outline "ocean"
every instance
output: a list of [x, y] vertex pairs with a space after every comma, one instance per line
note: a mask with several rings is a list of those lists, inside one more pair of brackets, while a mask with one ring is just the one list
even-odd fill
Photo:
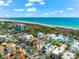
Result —
[[10, 20], [21, 21], [28, 22], [37, 23], [49, 25], [54, 26], [59, 26], [66, 27], [77, 28], [78, 30], [79, 26], [79, 18], [63, 18], [61, 17], [57, 18], [53, 17], [49, 18], [45, 17], [46, 18], [42, 17], [44, 18], [35, 17], [37, 18], [27, 17], [29, 18], [2, 18], [5, 20]]

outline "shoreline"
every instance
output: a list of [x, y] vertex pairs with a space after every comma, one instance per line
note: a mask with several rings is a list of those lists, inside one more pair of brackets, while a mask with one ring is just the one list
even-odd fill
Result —
[[79, 30], [79, 28], [68, 27], [64, 26], [53, 25], [49, 25], [40, 23], [33, 22], [25, 21], [13, 20], [0, 19], [0, 22], [11, 22], [24, 24], [30, 24], [42, 26], [53, 28], [59, 27], [58, 28], [70, 29], [75, 30]]

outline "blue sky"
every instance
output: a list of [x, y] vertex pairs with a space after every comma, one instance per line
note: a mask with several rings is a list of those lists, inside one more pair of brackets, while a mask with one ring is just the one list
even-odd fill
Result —
[[0, 17], [79, 17], [79, 0], [0, 0]]

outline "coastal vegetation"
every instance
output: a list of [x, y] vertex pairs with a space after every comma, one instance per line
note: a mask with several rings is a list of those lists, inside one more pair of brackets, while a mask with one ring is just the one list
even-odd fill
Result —
[[[64, 35], [70, 35], [72, 37], [75, 35], [74, 39], [75, 37], [78, 41], [79, 39], [79, 30], [74, 29], [76, 30], [67, 28], [59, 27], [52, 27], [42, 26], [38, 24], [32, 24], [26, 23], [26, 25], [27, 25], [25, 30], [23, 31], [21, 31], [22, 32], [26, 32], [30, 34], [34, 34], [35, 38], [37, 36], [35, 35], [39, 32], [42, 32], [46, 34], [49, 33], [53, 33], [57, 35], [61, 33]], [[6, 22], [2, 22], [4, 23], [0, 23], [0, 28], [1, 26], [0, 30], [0, 34], [1, 34], [8, 32], [10, 31], [8, 30], [12, 29], [15, 29], [15, 27], [17, 23], [15, 22], [16, 23]], [[20, 32], [17, 30], [13, 31], [10, 32], [11, 34]], [[3, 28], [4, 30], [2, 30]], [[5, 25], [5, 23], [6, 23], [6, 24]], [[6, 29], [7, 30], [5, 30], [5, 29]], [[3, 32], [4, 33], [2, 33], [2, 32]]]

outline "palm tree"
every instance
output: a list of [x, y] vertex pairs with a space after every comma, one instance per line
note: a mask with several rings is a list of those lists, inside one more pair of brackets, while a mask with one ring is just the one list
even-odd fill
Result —
[[54, 44], [59, 47], [61, 46], [61, 44], [57, 42]]
[[75, 51], [76, 59], [79, 58], [79, 51], [77, 51], [76, 53]]
[[0, 59], [2, 59], [2, 55], [0, 53]]
[[70, 43], [69, 42], [65, 42], [66, 46], [67, 45], [66, 49], [67, 51], [70, 47]]
[[51, 42], [52, 45], [55, 45], [56, 43], [53, 39]]
[[8, 43], [12, 43], [14, 42], [10, 39], [9, 39], [5, 42]]
[[0, 42], [0, 45], [2, 45], [2, 42]]

